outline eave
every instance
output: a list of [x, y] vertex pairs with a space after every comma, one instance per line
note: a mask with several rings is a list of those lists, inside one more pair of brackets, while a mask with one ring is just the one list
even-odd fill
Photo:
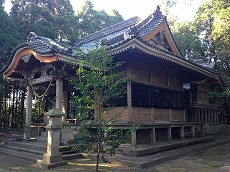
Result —
[[128, 50], [131, 49], [137, 49], [149, 55], [166, 60], [174, 63], [179, 65], [183, 67], [202, 74], [210, 78], [217, 80], [220, 84], [222, 87], [224, 84], [221, 80], [219, 73], [218, 73], [192, 63], [191, 62], [186, 60], [186, 59], [181, 58], [181, 57], [169, 52], [168, 53], [166, 52], [149, 45], [142, 41], [137, 39], [138, 38], [132, 38], [132, 39], [115, 47], [111, 47], [108, 52], [112, 55], [118, 54]]

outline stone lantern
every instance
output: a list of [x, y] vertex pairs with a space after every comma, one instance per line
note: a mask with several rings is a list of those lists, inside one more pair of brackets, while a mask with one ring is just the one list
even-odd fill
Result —
[[65, 165], [68, 163], [64, 161], [63, 160], [62, 155], [59, 151], [60, 137], [62, 127], [63, 129], [62, 122], [62, 117], [64, 114], [61, 110], [57, 109], [53, 109], [44, 114], [47, 116], [48, 116], [49, 122], [45, 127], [48, 131], [47, 147], [47, 151], [44, 155], [43, 153], [43, 160], [38, 160], [37, 163], [37, 167], [40, 168], [47, 168], [45, 169], [53, 168], [59, 166]]

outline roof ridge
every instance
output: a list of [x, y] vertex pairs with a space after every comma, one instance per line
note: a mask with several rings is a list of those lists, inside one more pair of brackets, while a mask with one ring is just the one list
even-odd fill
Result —
[[[103, 37], [110, 34], [118, 31], [123, 29], [128, 26], [131, 27], [129, 26], [134, 25], [138, 21], [141, 19], [137, 16], [135, 16], [126, 20], [122, 21], [110, 26], [98, 31], [88, 35], [79, 39], [74, 43], [73, 47], [77, 45], [82, 43], [85, 38], [86, 41], [84, 42], [88, 42], [95, 39], [99, 37]], [[121, 26], [118, 29], [111, 32], [108, 31], [111, 31], [111, 28], [115, 28], [117, 26]], [[89, 38], [88, 40], [86, 39]]]

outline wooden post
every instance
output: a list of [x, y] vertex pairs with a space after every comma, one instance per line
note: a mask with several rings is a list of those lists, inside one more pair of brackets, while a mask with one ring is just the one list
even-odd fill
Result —
[[192, 138], [195, 138], [195, 125], [193, 125], [191, 126]]
[[215, 110], [216, 120], [217, 124], [219, 122], [218, 119], [218, 114]]
[[194, 111], [195, 121], [193, 122], [198, 122], [198, 114], [196, 108]]
[[185, 133], [184, 126], [182, 126], [180, 131], [181, 133], [181, 139], [184, 139], [185, 137]]
[[169, 121], [172, 122], [173, 121], [172, 114], [172, 110], [171, 109], [167, 110], [169, 111]]
[[214, 122], [214, 110], [211, 115], [211, 122]]
[[210, 123], [211, 121], [211, 115], [213, 111], [212, 109], [209, 113], [208, 117], [209, 121]]
[[33, 94], [32, 88], [29, 84], [27, 87], [27, 97], [26, 112], [25, 127], [24, 139], [26, 140], [30, 140], [31, 134], [31, 123], [32, 107], [32, 92]]
[[171, 131], [171, 125], [169, 125], [168, 128], [168, 140], [171, 141], [172, 140]]
[[201, 136], [204, 136], [205, 134], [205, 130], [204, 132], [205, 128], [205, 124], [202, 124], [201, 127]]
[[135, 127], [133, 125], [131, 132], [131, 144], [132, 148], [135, 148], [137, 143], [136, 140], [137, 139], [136, 136], [137, 138], [136, 134], [137, 130], [133, 128]]
[[209, 110], [207, 108], [206, 113], [206, 121], [208, 124], [209, 120], [208, 122], [209, 119], [208, 118]]
[[152, 144], [156, 143], [156, 135], [155, 126], [152, 126], [151, 137], [151, 142]]
[[128, 122], [131, 122], [132, 106], [132, 101], [131, 86], [131, 82], [128, 82], [127, 85], [127, 98], [128, 112], [127, 116], [128, 114]]

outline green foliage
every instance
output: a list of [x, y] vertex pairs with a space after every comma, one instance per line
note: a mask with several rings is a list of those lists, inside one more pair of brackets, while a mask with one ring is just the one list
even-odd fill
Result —
[[113, 126], [114, 121], [119, 117], [119, 114], [114, 114], [114, 118], [110, 119], [106, 117], [106, 111], [111, 109], [114, 107], [106, 107], [102, 105], [106, 103], [113, 99], [120, 98], [124, 96], [126, 92], [126, 86], [124, 86], [128, 79], [122, 77], [122, 73], [116, 72], [112, 72], [123, 63], [120, 62], [114, 63], [113, 57], [107, 54], [106, 48], [101, 48], [97, 47], [92, 50], [86, 55], [84, 55], [80, 52], [78, 56], [81, 60], [78, 68], [76, 72], [78, 78], [73, 78], [71, 82], [75, 89], [75, 94], [73, 104], [76, 106], [78, 113], [76, 117], [81, 123], [81, 127], [83, 130], [84, 135], [84, 139], [81, 143], [81, 147], [87, 152], [97, 152], [97, 169], [98, 167], [99, 159], [99, 155], [104, 153], [108, 153], [111, 155], [115, 155], [115, 149], [120, 145], [122, 140], [120, 136], [122, 132], [121, 130], [116, 130]]
[[104, 10], [98, 11], [94, 10], [94, 7], [91, 1], [89, 0], [87, 0], [85, 3], [77, 13], [77, 15], [76, 16], [79, 23], [79, 28], [78, 32], [80, 37], [82, 37], [100, 30], [104, 28], [112, 25], [123, 20], [122, 16], [120, 15], [118, 11], [114, 10], [109, 14], [107, 14]]
[[214, 105], [219, 109], [219, 121], [222, 123], [226, 124], [230, 124], [230, 91], [228, 87], [227, 89], [221, 90], [212, 90], [209, 94], [209, 102]]
[[0, 30], [0, 53], [1, 65], [6, 65], [7, 59], [7, 58], [10, 54], [10, 53], [14, 47], [18, 44], [18, 42], [17, 38], [18, 38], [16, 26], [14, 22], [10, 16], [2, 9], [0, 9], [0, 17], [1, 21]]
[[188, 21], [181, 23], [179, 23], [177, 24], [174, 31], [174, 38], [179, 50], [183, 56], [184, 57], [188, 59], [192, 58], [195, 59], [205, 58], [205, 49], [202, 45], [202, 43], [196, 31], [196, 28], [192, 22], [186, 22]]
[[0, 0], [0, 8], [3, 9], [4, 9], [5, 0]]
[[210, 93], [210, 102], [218, 106], [220, 112], [219, 116], [222, 123], [230, 124], [230, 103], [229, 99], [230, 69], [230, 21], [229, 23], [230, 15], [230, 4], [228, 0], [209, 0], [200, 6], [195, 16], [196, 20], [196, 26], [198, 34], [202, 34], [202, 43], [206, 48], [206, 52], [207, 56], [214, 58], [215, 62], [215, 68], [220, 72], [221, 72], [223, 77], [227, 87], [222, 90], [215, 90]]
[[203, 35], [203, 39], [202, 40], [203, 44], [207, 47], [207, 54], [212, 57], [213, 57], [216, 63], [218, 59], [222, 62], [219, 66], [219, 69], [222, 69], [224, 73], [230, 74], [229, 71], [229, 62], [228, 64], [229, 58], [229, 50], [230, 42], [229, 44], [230, 36], [229, 22], [230, 14], [230, 4], [228, 1], [224, 0], [210, 0], [205, 3], [199, 7], [198, 11], [196, 14], [196, 24], [198, 32], [199, 33]]
[[59, 1], [51, 0], [47, 1], [27, 0], [12, 0], [13, 5], [11, 10], [11, 14], [17, 26], [21, 41], [24, 41], [31, 30], [39, 35], [51, 38], [57, 40], [61, 42], [65, 42], [67, 43], [73, 41], [78, 36], [73, 33], [77, 33], [76, 26], [77, 22], [75, 21], [74, 12], [71, 5], [69, 0], [57, 0]]

